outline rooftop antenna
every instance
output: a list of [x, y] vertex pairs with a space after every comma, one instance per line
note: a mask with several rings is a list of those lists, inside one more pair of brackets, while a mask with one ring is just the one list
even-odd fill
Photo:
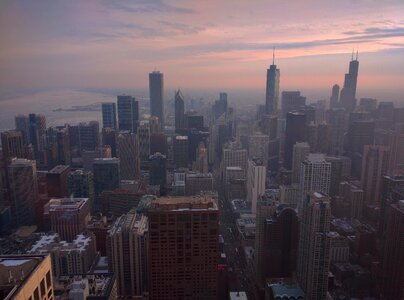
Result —
[[273, 46], [273, 64], [274, 66], [275, 52], [275, 46]]
[[358, 51], [357, 49], [356, 56], [356, 61], [358, 61]]
[[352, 55], [351, 59], [353, 62], [354, 58], [354, 48], [352, 51]]

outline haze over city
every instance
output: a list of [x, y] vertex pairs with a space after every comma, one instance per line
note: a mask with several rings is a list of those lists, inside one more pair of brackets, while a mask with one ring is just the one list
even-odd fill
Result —
[[335, 83], [342, 84], [346, 64], [350, 59], [352, 50], [359, 50], [361, 67], [357, 93], [362, 97], [380, 97], [387, 101], [400, 101], [404, 91], [402, 83], [404, 79], [404, 22], [402, 1], [286, 1], [188, 1], [144, 0], [133, 1], [1, 1], [0, 6], [1, 65], [0, 74], [0, 90], [3, 98], [21, 90], [63, 88], [147, 89], [147, 72], [157, 69], [166, 73], [166, 87], [170, 90], [180, 87], [197, 91], [227, 89], [231, 92], [239, 90], [248, 90], [258, 98], [264, 95], [265, 70], [272, 61], [272, 48], [276, 46], [276, 62], [282, 69], [281, 90], [297, 89], [316, 98], [329, 97], [330, 87]]

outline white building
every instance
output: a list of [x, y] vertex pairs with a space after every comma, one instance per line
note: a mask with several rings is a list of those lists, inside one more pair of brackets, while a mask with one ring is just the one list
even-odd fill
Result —
[[300, 171], [301, 163], [305, 160], [307, 156], [310, 152], [310, 145], [306, 142], [297, 142], [293, 147], [292, 168], [292, 183], [299, 183], [300, 181]]
[[263, 195], [265, 193], [266, 171], [266, 167], [263, 161], [255, 159], [253, 160], [249, 160], [248, 163], [247, 187], [247, 199], [251, 204], [252, 213], [256, 215], [256, 209], [258, 197]]

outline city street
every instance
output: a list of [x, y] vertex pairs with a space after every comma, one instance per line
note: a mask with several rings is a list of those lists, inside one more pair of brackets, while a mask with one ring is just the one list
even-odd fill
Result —
[[246, 264], [244, 258], [244, 253], [240, 253], [243, 249], [237, 235], [237, 230], [235, 224], [235, 219], [229, 202], [225, 200], [224, 196], [221, 193], [219, 197], [220, 219], [220, 231], [224, 241], [224, 249], [227, 259], [229, 273], [234, 272], [237, 278], [236, 287], [241, 291], [245, 291], [249, 300], [257, 300], [254, 285], [254, 275], [251, 269]]

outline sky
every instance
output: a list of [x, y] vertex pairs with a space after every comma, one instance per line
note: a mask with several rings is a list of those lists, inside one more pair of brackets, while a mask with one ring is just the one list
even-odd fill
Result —
[[398, 101], [404, 99], [404, 1], [354, 0], [324, 1], [218, 0], [190, 1], [146, 0], [120, 1], [2, 0], [0, 4], [0, 94], [12, 90], [58, 88], [83, 88], [146, 89], [148, 85], [148, 72], [159, 69], [165, 75], [165, 86], [169, 88], [235, 90], [241, 89], [265, 91], [266, 70], [272, 62], [272, 50], [275, 46], [275, 61], [281, 73], [281, 90], [298, 89], [308, 92], [320, 91], [328, 98], [333, 84], [342, 84], [353, 49], [358, 50], [360, 64], [358, 86], [359, 96], [382, 97]]

